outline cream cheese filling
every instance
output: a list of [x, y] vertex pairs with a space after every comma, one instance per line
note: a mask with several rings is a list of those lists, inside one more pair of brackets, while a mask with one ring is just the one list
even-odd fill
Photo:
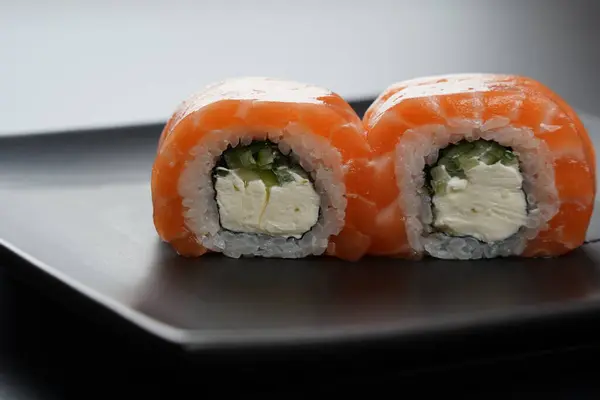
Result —
[[263, 181], [258, 179], [245, 182], [234, 170], [225, 176], [217, 176], [215, 184], [216, 200], [219, 208], [220, 220], [222, 227], [235, 232], [260, 233], [275, 236], [292, 237], [299, 238], [316, 224], [319, 216], [320, 198], [310, 181], [292, 171], [290, 173], [294, 179], [281, 185], [267, 187]]
[[466, 178], [452, 177], [448, 182], [444, 194], [437, 194], [433, 196], [432, 201], [434, 208], [434, 227], [457, 236], [471, 236], [481, 241], [489, 243], [503, 240], [513, 235], [526, 223], [527, 215], [527, 204], [525, 195], [522, 189], [523, 178], [517, 167], [504, 165], [499, 162], [489, 165], [479, 161], [478, 165], [465, 171]]

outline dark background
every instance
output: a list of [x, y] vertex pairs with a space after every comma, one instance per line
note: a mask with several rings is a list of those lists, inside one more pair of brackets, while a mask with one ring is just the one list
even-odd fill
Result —
[[191, 354], [156, 339], [118, 318], [9, 254], [3, 253], [0, 277], [0, 399], [128, 398], [185, 398], [187, 389], [198, 394], [274, 394], [280, 396], [310, 396], [318, 393], [341, 396], [353, 393], [381, 397], [389, 390], [399, 397], [414, 389], [421, 396], [443, 393], [488, 398], [539, 398], [589, 399], [599, 397], [597, 360], [600, 355], [600, 344], [597, 339], [600, 326], [597, 315], [574, 314], [571, 318], [523, 326], [514, 325], [487, 331], [457, 332], [440, 340], [434, 336], [422, 336], [407, 344], [390, 341], [310, 348], [286, 348], [278, 350]]

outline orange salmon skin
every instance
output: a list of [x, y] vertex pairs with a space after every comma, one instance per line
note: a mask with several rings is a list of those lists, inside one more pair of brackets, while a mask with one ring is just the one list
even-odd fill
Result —
[[596, 195], [596, 160], [591, 138], [573, 108], [557, 94], [541, 83], [528, 77], [513, 75], [468, 73], [417, 78], [396, 83], [384, 90], [365, 113], [363, 121], [367, 130], [367, 140], [372, 152], [369, 171], [371, 186], [366, 200], [372, 204], [369, 214], [376, 224], [368, 254], [413, 258], [421, 258], [423, 249], [415, 249], [407, 235], [407, 216], [400, 200], [403, 194], [395, 183], [398, 164], [403, 162], [395, 153], [396, 146], [407, 139], [409, 133], [429, 128], [444, 127], [463, 128], [466, 135], [471, 128], [509, 133], [511, 127], [528, 133], [544, 150], [546, 155], [544, 161], [554, 176], [551, 184], [556, 193], [556, 210], [543, 228], [533, 237], [528, 239], [523, 250], [519, 255], [524, 257], [557, 256], [567, 253], [584, 243], [587, 229], [591, 219]]
[[334, 92], [317, 86], [274, 78], [249, 77], [232, 79], [213, 84], [191, 96], [178, 106], [166, 124], [160, 136], [151, 175], [151, 189], [154, 225], [161, 239], [171, 244], [180, 255], [191, 257], [200, 256], [211, 250], [202, 245], [202, 232], [196, 232], [186, 216], [192, 211], [181, 192], [181, 178], [186, 168], [199, 155], [194, 153], [200, 144], [221, 143], [225, 134], [251, 132], [263, 137], [284, 133], [293, 137], [316, 141], [337, 155], [338, 160], [333, 168], [340, 171], [344, 188], [344, 226], [339, 232], [328, 238], [323, 254], [350, 260], [356, 260], [363, 256], [370, 245], [371, 237], [367, 232], [371, 221], [365, 222], [362, 213], [361, 185], [364, 178], [362, 172], [370, 157], [370, 151], [361, 119], [344, 99]]

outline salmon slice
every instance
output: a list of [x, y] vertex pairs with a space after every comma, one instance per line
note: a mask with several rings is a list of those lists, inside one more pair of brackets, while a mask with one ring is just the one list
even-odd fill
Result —
[[[194, 257], [212, 250], [203, 245], [205, 238], [219, 227], [209, 226], [203, 232], [198, 227], [206, 210], [199, 209], [183, 192], [203, 191], [209, 183], [194, 188], [193, 183], [183, 182], [183, 176], [193, 176], [192, 165], [211, 169], [217, 156], [214, 152], [215, 145], [221, 152], [245, 135], [259, 140], [285, 138], [292, 143], [310, 148], [309, 152], [325, 164], [340, 181], [338, 204], [332, 204], [341, 210], [342, 226], [329, 240], [335, 239], [335, 246], [329, 246], [328, 254], [339, 258], [356, 259], [361, 257], [368, 246], [363, 243], [371, 237], [361, 231], [366, 225], [352, 204], [349, 212], [345, 214], [345, 196], [361, 190], [355, 180], [369, 159], [370, 152], [362, 122], [351, 106], [338, 95], [324, 88], [284, 80], [265, 78], [239, 78], [213, 84], [192, 96], [178, 106], [166, 124], [159, 138], [156, 157], [152, 168], [151, 185], [154, 224], [160, 237], [172, 245], [180, 255]], [[198, 165], [198, 159], [201, 155], [207, 159]], [[204, 205], [206, 209], [216, 206]], [[213, 153], [208, 153], [208, 148], [212, 148]]]
[[[373, 160], [390, 155], [394, 166], [370, 170], [374, 182], [390, 182], [393, 175], [396, 192], [387, 185], [375, 186], [369, 197], [378, 207], [378, 235], [369, 249], [370, 254], [401, 253], [408, 248], [419, 254], [425, 251], [413, 237], [407, 226], [421, 226], [414, 215], [418, 207], [405, 199], [414, 195], [414, 190], [403, 189], [397, 185], [416, 179], [410, 168], [422, 168], [426, 161], [421, 151], [428, 151], [435, 156], [438, 149], [464, 138], [496, 140], [505, 145], [520, 146], [521, 161], [537, 171], [531, 177], [537, 201], [545, 207], [546, 219], [540, 219], [541, 227], [533, 231], [519, 255], [527, 257], [563, 255], [583, 244], [593, 209], [597, 187], [595, 172], [595, 151], [588, 133], [573, 109], [552, 90], [531, 78], [513, 75], [489, 74], [457, 74], [420, 78], [394, 84], [383, 91], [366, 112], [363, 121], [367, 131], [367, 141], [371, 147]], [[400, 158], [398, 147], [414, 149], [415, 159]], [[398, 205], [399, 215], [393, 215], [394, 205]]]

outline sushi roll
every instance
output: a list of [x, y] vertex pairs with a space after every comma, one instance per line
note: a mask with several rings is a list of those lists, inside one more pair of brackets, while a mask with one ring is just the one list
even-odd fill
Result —
[[585, 128], [572, 108], [554, 92], [535, 80], [522, 76], [487, 74], [457, 74], [421, 78], [397, 83], [384, 90], [364, 115], [368, 143], [372, 147], [373, 183], [371, 200], [376, 204], [375, 229], [380, 238], [374, 240], [369, 253], [421, 259], [425, 255], [445, 259], [476, 259], [514, 256], [527, 257], [550, 257], [565, 254], [583, 244], [592, 213], [596, 194], [595, 151]]
[[208, 252], [218, 252], [230, 257], [252, 256], [286, 258], [298, 258], [325, 254], [346, 259], [359, 259], [367, 250], [369, 237], [356, 229], [352, 223], [353, 211], [347, 209], [347, 197], [358, 182], [356, 169], [349, 165], [352, 159], [368, 159], [370, 154], [362, 122], [351, 106], [335, 93], [321, 87], [280, 79], [248, 77], [226, 80], [209, 86], [184, 101], [175, 111], [162, 131], [152, 171], [151, 185], [154, 223], [159, 236], [183, 256], [200, 256]]

